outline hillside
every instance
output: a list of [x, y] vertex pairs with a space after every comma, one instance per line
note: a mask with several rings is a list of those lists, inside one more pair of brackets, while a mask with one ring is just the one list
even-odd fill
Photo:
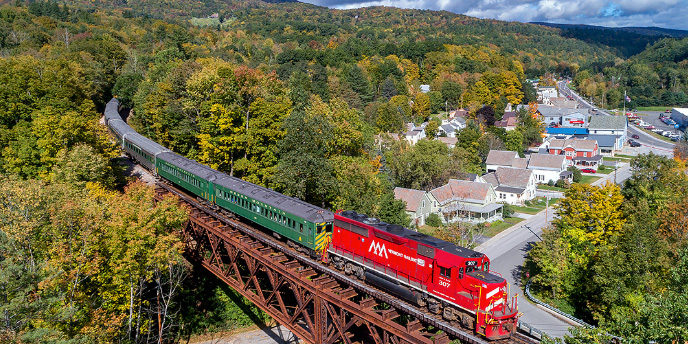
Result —
[[581, 40], [591, 44], [609, 48], [616, 52], [621, 57], [628, 58], [641, 52], [648, 46], [653, 44], [661, 39], [670, 37], [679, 38], [688, 36], [688, 31], [662, 28], [656, 27], [623, 27], [615, 28], [599, 26], [579, 24], [562, 24], [539, 22], [532, 22], [535, 24], [560, 29], [562, 36]]

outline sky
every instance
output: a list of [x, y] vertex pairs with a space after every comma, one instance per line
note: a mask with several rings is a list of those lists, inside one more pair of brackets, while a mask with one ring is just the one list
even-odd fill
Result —
[[614, 27], [637, 26], [654, 26], [666, 28], [688, 30], [688, 0], [629, 0], [625, 1], [617, 0], [611, 1], [605, 0], [448, 0], [300, 0], [300, 1], [331, 8], [344, 9], [349, 9], [372, 6], [387, 6], [403, 8], [442, 10], [463, 14], [474, 17], [496, 19], [506, 21], [533, 22], [532, 21], [571, 24], [584, 24]]

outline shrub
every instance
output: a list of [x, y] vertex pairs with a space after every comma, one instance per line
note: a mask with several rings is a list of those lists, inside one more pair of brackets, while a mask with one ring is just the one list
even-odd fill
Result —
[[555, 186], [561, 188], [568, 189], [570, 186], [568, 181], [564, 179], [559, 179], [555, 184]]
[[554, 186], [555, 184], [555, 182], [554, 181], [550, 179], [547, 184], [549, 186]]
[[575, 182], [576, 183], [581, 181], [582, 177], [582, 175], [579, 169], [573, 166], [572, 166], [567, 169], [567, 170], [573, 172], [573, 182]]
[[430, 226], [435, 227], [440, 227], [442, 224], [441, 218], [436, 214], [435, 213], [431, 213], [426, 219], [425, 223]]
[[514, 206], [510, 204], [504, 203], [503, 204], [503, 217], [512, 217], [515, 212]]

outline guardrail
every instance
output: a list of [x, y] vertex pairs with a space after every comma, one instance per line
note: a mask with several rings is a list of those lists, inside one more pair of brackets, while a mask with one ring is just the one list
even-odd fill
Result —
[[[534, 297], [529, 291], [530, 287], [531, 280], [529, 279], [526, 285], [525, 292], [526, 296], [531, 300], [539, 305], [544, 307], [580, 325], [589, 328], [597, 328], [593, 325], [589, 324], [582, 320], [562, 311], [543, 302]], [[622, 341], [622, 337], [611, 335], [607, 333], [614, 341], [618, 343]]]
[[518, 329], [532, 337], [538, 339], [538, 340], [542, 340], [543, 334], [543, 332], [534, 327], [529, 324], [519, 320], [518, 325]]
[[537, 304], [546, 308], [574, 322], [575, 322], [581, 326], [589, 327], [590, 328], [594, 328], [595, 326], [589, 324], [584, 321], [573, 316], [560, 310], [545, 303], [534, 297], [529, 291], [530, 287], [531, 280], [529, 279], [526, 285], [525, 292], [526, 296], [531, 300]]

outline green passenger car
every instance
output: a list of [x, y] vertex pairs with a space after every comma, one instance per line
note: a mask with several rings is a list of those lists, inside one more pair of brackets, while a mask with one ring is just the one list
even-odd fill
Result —
[[214, 181], [214, 191], [213, 200], [217, 205], [266, 228], [280, 235], [304, 246], [315, 252], [320, 253], [326, 248], [331, 239], [333, 217], [332, 213], [299, 200], [283, 195], [271, 190], [226, 175]]
[[201, 198], [208, 200], [213, 193], [213, 181], [219, 173], [209, 167], [199, 164], [194, 161], [169, 152], [166, 152], [156, 155], [156, 173], [161, 176]]

